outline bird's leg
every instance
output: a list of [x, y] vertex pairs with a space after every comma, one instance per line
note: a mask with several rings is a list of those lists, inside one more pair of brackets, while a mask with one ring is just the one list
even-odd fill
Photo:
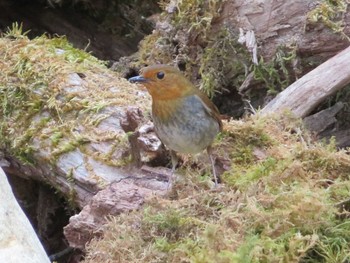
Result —
[[169, 189], [172, 184], [175, 178], [175, 170], [178, 163], [178, 157], [175, 151], [171, 150], [170, 151], [170, 152], [172, 164], [171, 174], [169, 180], [168, 185], [168, 187]]
[[208, 146], [207, 149], [207, 151], [209, 158], [212, 168], [212, 173], [214, 178], [215, 186], [216, 188], [218, 184], [218, 179], [216, 173], [215, 164], [214, 159], [212, 155], [212, 150], [211, 146]]

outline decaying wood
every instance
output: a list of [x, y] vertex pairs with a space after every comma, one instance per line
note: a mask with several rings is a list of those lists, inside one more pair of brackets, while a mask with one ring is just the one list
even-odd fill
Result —
[[[321, 3], [315, 0], [278, 1], [270, 0], [263, 1], [249, 0], [239, 0], [237, 1], [225, 1], [221, 17], [217, 23], [218, 27], [230, 25], [234, 28], [241, 28], [246, 31], [251, 30], [254, 32], [259, 44], [258, 56], [263, 55], [266, 61], [274, 56], [279, 46], [284, 46], [295, 47], [303, 57], [327, 58], [342, 50], [348, 46], [348, 40], [344, 39], [340, 34], [336, 34], [331, 30], [320, 23], [314, 25], [308, 21], [309, 12], [316, 8]], [[343, 23], [344, 33], [349, 35], [350, 29], [350, 16], [345, 14]]]
[[14, 196], [5, 174], [0, 167], [0, 204], [1, 202], [0, 211], [0, 238], [1, 242], [0, 253], [0, 262], [16, 263], [19, 262], [35, 263], [40, 262], [50, 262], [38, 238], [26, 216], [21, 209]]
[[[150, 178], [141, 178], [136, 182], [131, 178], [112, 183], [107, 187], [96, 194], [80, 213], [70, 218], [70, 222], [64, 229], [65, 236], [69, 241], [71, 246], [75, 248], [84, 249], [86, 244], [93, 237], [101, 234], [101, 227], [106, 221], [106, 217], [110, 215], [115, 215], [132, 210], [138, 209], [145, 201], [145, 196], [151, 196], [154, 192], [148, 186], [144, 184], [146, 182], [151, 183]], [[162, 183], [154, 179], [153, 178], [154, 182]]]
[[[110, 71], [97, 67], [87, 72], [82, 72], [71, 69], [60, 70], [60, 65], [57, 69], [57, 79], [50, 80], [50, 89], [59, 89], [56, 94], [41, 94], [40, 85], [38, 89], [30, 91], [40, 98], [40, 102], [47, 104], [34, 114], [26, 116], [31, 122], [15, 125], [10, 121], [3, 126], [10, 136], [15, 135], [23, 140], [30, 136], [25, 142], [32, 151], [35, 165], [27, 165], [12, 154], [10, 149], [4, 149], [4, 160], [6, 171], [24, 177], [43, 181], [48, 183], [68, 197], [78, 206], [83, 209], [81, 214], [74, 217], [64, 231], [72, 246], [84, 248], [85, 243], [104, 221], [103, 216], [138, 208], [147, 196], [154, 193], [163, 194], [167, 186], [165, 171], [155, 168], [147, 169], [124, 163], [120, 164], [115, 162], [131, 152], [137, 165], [154, 161], [159, 155], [164, 157], [164, 149], [149, 125], [143, 123], [144, 118], [137, 106], [143, 106], [145, 94], [123, 79], [118, 78]], [[288, 2], [268, 0], [257, 4], [255, 0], [240, 1], [225, 1], [222, 11], [222, 16], [213, 22], [213, 30], [218, 32], [224, 26], [237, 31], [240, 27], [246, 32], [254, 32], [260, 47], [258, 56], [262, 55], [268, 59], [273, 57], [278, 46], [289, 46], [296, 47], [300, 53], [308, 56], [327, 57], [344, 48], [348, 42], [325, 27], [314, 30], [307, 29], [307, 12], [311, 10], [317, 2], [313, 0]], [[348, 48], [296, 82], [279, 95], [263, 109], [263, 114], [289, 108], [298, 116], [304, 117], [326, 97], [333, 93], [350, 81], [348, 62], [350, 58], [350, 51]], [[13, 67], [20, 65], [25, 69], [29, 60], [31, 67], [42, 66], [39, 70], [44, 70], [51, 66], [51, 53], [44, 64], [33, 54], [29, 54], [30, 49], [12, 54], [24, 54], [29, 57], [20, 63], [8, 61], [7, 48], [14, 47], [36, 46], [24, 39], [16, 40], [7, 39], [0, 53], [0, 66]], [[16, 87], [23, 76], [0, 75], [0, 84]], [[69, 129], [69, 136], [64, 135], [55, 146], [51, 138], [56, 135], [53, 127]], [[118, 50], [112, 47], [113, 54], [120, 50], [128, 51], [130, 48], [121, 43]], [[188, 39], [179, 37], [178, 42], [186, 46]], [[107, 43], [98, 43], [96, 49], [110, 45], [109, 39]], [[126, 147], [121, 140], [123, 136], [131, 142]], [[72, 148], [63, 151], [64, 143], [71, 144]], [[39, 131], [33, 135], [25, 132], [30, 129]], [[50, 120], [45, 127], [40, 126], [46, 118]], [[241, 88], [245, 89], [250, 85], [248, 80]], [[103, 106], [93, 108], [103, 101]], [[101, 100], [100, 93], [107, 94]], [[120, 104], [118, 100], [123, 98], [124, 102]], [[79, 35], [85, 35], [79, 29]], [[75, 139], [80, 142], [77, 146]], [[199, 43], [192, 43], [195, 47]], [[347, 16], [344, 21], [350, 20]], [[129, 92], [130, 97], [125, 99]]]
[[336, 115], [345, 105], [341, 102], [338, 102], [333, 106], [309, 116], [305, 117], [303, 121], [308, 129], [318, 134], [319, 134], [337, 122]]
[[[150, 108], [150, 97], [137, 86], [118, 76], [95, 59], [86, 55], [77, 69], [78, 64], [66, 62], [65, 50], [55, 50], [52, 40], [45, 37], [32, 40], [22, 36], [18, 38], [0, 38], [0, 98], [3, 106], [0, 114], [2, 118], [0, 163], [4, 166], [6, 172], [29, 179], [38, 180], [48, 184], [78, 208], [83, 208], [87, 205], [91, 206], [92, 198], [98, 193], [99, 202], [97, 208], [89, 213], [88, 221], [103, 223], [107, 219], [102, 215], [115, 214], [138, 208], [147, 196], [153, 194], [163, 195], [167, 189], [167, 173], [162, 177], [155, 173], [142, 169], [141, 164], [158, 164], [157, 159], [163, 160], [166, 155], [163, 146], [154, 133], [153, 127], [143, 113]], [[86, 242], [100, 225], [94, 225], [84, 230], [85, 225], [81, 222], [75, 226], [76, 221], [72, 220], [65, 233], [69, 242], [74, 246], [83, 247], [85, 243], [77, 243], [75, 233], [88, 236], [81, 241]]]
[[[157, 180], [158, 176], [157, 174], [146, 172], [141, 169], [110, 165], [103, 162], [90, 156], [78, 149], [62, 154], [55, 166], [46, 161], [50, 156], [46, 149], [40, 149], [40, 143], [37, 137], [36, 141], [38, 152], [35, 153], [36, 161], [36, 165], [25, 165], [13, 156], [6, 156], [7, 164], [3, 167], [6, 172], [28, 179], [32, 179], [46, 182], [55, 187], [76, 205], [81, 208], [88, 204], [92, 197], [110, 183], [114, 181], [119, 181], [127, 178], [132, 181], [133, 180], [147, 188], [151, 189], [156, 192], [163, 192], [167, 186], [166, 179]], [[143, 146], [143, 136], [141, 132], [135, 131], [137, 135], [133, 140], [139, 141], [133, 148], [134, 154], [143, 155], [142, 160], [152, 161], [159, 153], [164, 159], [164, 149], [159, 140], [152, 132], [145, 134], [147, 145]], [[115, 108], [110, 110], [120, 111], [115, 115], [113, 114], [99, 125], [100, 133], [118, 131], [122, 127], [116, 124], [125, 121], [128, 112], [128, 108], [122, 109]], [[105, 141], [101, 140], [101, 142], [89, 142], [83, 147], [102, 153], [107, 151], [112, 147], [114, 142], [109, 140]], [[153, 148], [149, 146], [148, 136], [153, 137]], [[140, 183], [140, 178], [144, 179]], [[117, 133], [124, 131], [121, 130]]]
[[263, 108], [262, 113], [267, 114], [273, 112], [280, 112], [286, 109], [290, 110], [298, 117], [305, 117], [317, 106], [328, 97], [342, 88], [350, 82], [350, 69], [349, 65], [350, 57], [350, 46], [344, 50], [319, 66], [295, 82], [280, 93], [270, 102]]
[[350, 146], [350, 129], [345, 129], [347, 130], [330, 131], [322, 133], [319, 135], [322, 137], [329, 139], [333, 137], [337, 138], [336, 139], [337, 147], [343, 148], [348, 147]]
[[[154, 182], [151, 175], [138, 168], [133, 169], [134, 165], [131, 154], [139, 155], [141, 163], [153, 162], [159, 155], [164, 159], [164, 148], [150, 126], [145, 130], [141, 125], [148, 121], [141, 113], [150, 107], [150, 98], [146, 93], [100, 64], [93, 58], [86, 57], [84, 62], [87, 67], [80, 67], [83, 73], [76, 73], [76, 63], [69, 64], [63, 55], [64, 49], [57, 52], [53, 49], [51, 40], [46, 38], [31, 40], [23, 37], [18, 39], [0, 38], [0, 65], [1, 71], [0, 75], [1, 97], [4, 107], [0, 114], [2, 118], [2, 140], [0, 141], [3, 153], [3, 164], [6, 172], [14, 174], [30, 179], [39, 180], [49, 184], [80, 208], [84, 207], [97, 192], [106, 187], [109, 183], [127, 178], [130, 180], [143, 178], [142, 183], [145, 187], [157, 192], [165, 190], [167, 186], [165, 181]], [[14, 70], [18, 64], [27, 64], [27, 56], [31, 59], [30, 66], [25, 69]], [[38, 83], [49, 83], [43, 86], [32, 84], [33, 79]], [[131, 152], [128, 138], [135, 147]], [[5, 59], [9, 53], [15, 54], [9, 59]], [[31, 49], [25, 49], [30, 44]], [[137, 135], [128, 137], [132, 133]], [[50, 67], [56, 70], [50, 71]]]

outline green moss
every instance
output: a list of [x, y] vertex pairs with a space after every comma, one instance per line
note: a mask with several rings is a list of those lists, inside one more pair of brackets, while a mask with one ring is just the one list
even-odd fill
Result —
[[330, 262], [346, 262], [350, 260], [350, 249], [349, 245], [350, 239], [349, 240], [350, 228], [350, 224], [348, 220], [344, 222], [340, 221], [340, 222], [335, 221], [333, 225], [319, 232], [319, 237], [314, 247], [308, 251], [302, 262], [309, 263], [314, 263], [319, 262], [323, 263]]
[[[145, 109], [149, 107], [149, 98], [134, 97], [135, 87], [123, 79], [116, 77], [114, 73], [107, 69], [104, 62], [100, 61], [85, 51], [76, 49], [63, 37], [50, 38], [44, 35], [31, 40], [23, 34], [21, 26], [14, 24], [12, 28], [0, 38], [0, 59], [5, 62], [0, 64], [0, 146], [2, 150], [6, 150], [7, 155], [15, 157], [23, 163], [28, 164], [44, 163], [50, 165], [54, 176], [56, 162], [61, 156], [78, 149], [84, 157], [88, 155], [93, 158], [104, 163], [122, 165], [128, 162], [129, 156], [121, 150], [128, 147], [125, 134], [116, 129], [108, 132], [98, 127], [113, 115], [113, 109], [120, 110], [124, 107], [128, 106], [131, 100]], [[91, 147], [91, 143], [109, 143], [114, 140], [116, 144], [111, 152], [103, 153], [98, 149]], [[118, 96], [114, 95], [117, 89]]]
[[242, 45], [238, 43], [237, 38], [226, 28], [217, 33], [214, 38], [210, 39], [207, 46], [204, 50], [204, 52], [200, 59], [199, 66], [200, 64], [199, 73], [202, 79], [200, 87], [209, 97], [213, 97], [215, 92], [222, 92], [224, 88], [230, 86], [239, 87], [243, 82], [245, 78], [245, 73], [249, 64], [248, 59], [249, 55], [246, 49]]
[[254, 78], [259, 81], [261, 81], [265, 84], [269, 94], [275, 95], [276, 94], [291, 84], [295, 77], [293, 73], [294, 69], [294, 64], [297, 58], [296, 52], [298, 51], [296, 46], [288, 47], [278, 47], [274, 56], [273, 59], [268, 62], [266, 62], [261, 58], [258, 65], [253, 65]]
[[331, 184], [329, 188], [331, 198], [335, 201], [333, 202], [342, 202], [340, 201], [345, 200], [349, 197], [350, 187], [350, 181], [343, 181], [340, 179], [336, 179], [333, 184]]
[[60, 141], [63, 137], [63, 133], [59, 131], [54, 132], [50, 137], [50, 141], [51, 140], [53, 146], [56, 147], [59, 143]]
[[342, 0], [323, 0], [312, 10], [308, 14], [308, 21], [312, 23], [321, 22], [335, 32], [341, 34], [344, 38], [349, 39], [349, 38], [344, 32], [344, 18], [347, 12], [348, 6], [349, 5], [348, 1]]
[[[225, 124], [225, 130], [215, 144], [215, 154], [220, 158], [225, 158], [233, 164], [221, 177], [222, 183], [220, 189], [209, 190], [207, 183], [201, 182], [200, 175], [201, 171], [193, 168], [194, 164], [188, 160], [182, 171], [185, 175], [176, 182], [168, 198], [154, 197], [148, 200], [146, 206], [138, 211], [115, 217], [108, 223], [102, 239], [96, 239], [89, 244], [85, 263], [110, 261], [122, 262], [258, 262], [347, 262], [350, 252], [349, 241], [348, 204], [338, 207], [341, 202], [348, 199], [350, 157], [344, 152], [336, 150], [333, 143], [328, 144], [313, 142], [310, 135], [302, 128], [302, 123], [287, 114], [281, 117], [270, 116], [266, 117], [255, 116], [247, 118], [243, 121], [231, 121]], [[247, 155], [243, 158], [239, 158], [239, 153]], [[296, 135], [295, 129], [301, 129]]]
[[35, 149], [29, 145], [24, 145], [24, 146], [15, 152], [14, 155], [19, 160], [25, 165], [33, 165], [33, 167], [36, 163], [35, 159], [33, 156], [34, 151], [35, 153]]
[[179, 65], [185, 69], [185, 74], [206, 93], [211, 97], [218, 93], [239, 87], [245, 79], [246, 72], [250, 65], [250, 56], [244, 47], [238, 43], [236, 33], [227, 28], [220, 29], [213, 29], [214, 20], [220, 16], [224, 1], [207, 1], [199, 0], [193, 1], [185, 0], [177, 1], [176, 6], [169, 7], [167, 2], [162, 2], [161, 6], [172, 8], [174, 12], [169, 13], [165, 10], [162, 14], [161, 19], [165, 25], [170, 25], [167, 30], [157, 30], [152, 34], [148, 36], [141, 42], [138, 57], [138, 62], [133, 65], [137, 67], [147, 64], [161, 63], [166, 64], [174, 64], [174, 60]]
[[268, 176], [270, 173], [275, 171], [277, 161], [273, 158], [268, 158], [260, 163], [252, 164], [247, 167], [233, 166], [233, 172], [224, 173], [222, 180], [229, 185], [234, 186], [242, 190], [246, 189], [252, 182], [256, 181], [265, 176]]
[[243, 145], [243, 146], [238, 148], [233, 154], [232, 152], [232, 158], [234, 161], [234, 162], [239, 164], [242, 165], [242, 164], [246, 166], [251, 165], [255, 160], [255, 158], [253, 154], [253, 146], [249, 145]]
[[201, 31], [201, 37], [207, 37], [211, 29], [212, 20], [219, 16], [221, 10], [222, 0], [217, 1], [213, 0], [206, 1], [202, 0], [181, 0], [177, 2], [177, 11], [174, 16], [172, 22], [178, 30], [185, 26], [189, 26], [188, 31], [198, 35]]
[[345, 175], [346, 173], [350, 173], [350, 168], [347, 163], [347, 159], [344, 159], [339, 156], [343, 155], [338, 152], [329, 151], [329, 149], [325, 150], [320, 150], [320, 148], [311, 148], [309, 149], [305, 149], [297, 153], [296, 152], [297, 158], [301, 158], [303, 161], [303, 167], [310, 172], [312, 172], [316, 175], [321, 176], [326, 173], [329, 177], [329, 179], [333, 179], [337, 178], [341, 175]]
[[143, 231], [146, 239], [152, 239], [155, 237], [161, 237], [165, 238], [170, 242], [175, 242], [187, 236], [187, 235], [198, 223], [195, 219], [188, 215], [185, 210], [178, 211], [171, 208], [171, 209], [160, 212], [155, 212], [150, 209], [146, 208], [144, 213], [142, 226], [141, 231]]
[[30, 31], [23, 32], [23, 25], [22, 23], [18, 24], [18, 22], [13, 22], [15, 23], [12, 23], [11, 27], [7, 27], [7, 29], [5, 33], [4, 32], [4, 37], [11, 38], [26, 38], [27, 35]]
[[70, 152], [76, 149], [80, 144], [78, 141], [69, 141], [60, 145], [53, 154], [55, 156], [59, 156], [65, 153], [66, 153]]
[[140, 43], [138, 54], [138, 59], [134, 66], [139, 67], [140, 65], [157, 63], [155, 61], [159, 61], [163, 64], [171, 64], [172, 60], [172, 50], [173, 48], [171, 44], [171, 36], [163, 36], [157, 31], [152, 34], [144, 38]]
[[73, 204], [77, 203], [75, 201], [77, 193], [76, 192], [74, 186], [75, 181], [73, 172], [74, 170], [72, 167], [67, 174], [66, 177], [67, 181], [69, 184], [69, 189], [68, 198], [68, 202], [72, 208], [76, 206]]

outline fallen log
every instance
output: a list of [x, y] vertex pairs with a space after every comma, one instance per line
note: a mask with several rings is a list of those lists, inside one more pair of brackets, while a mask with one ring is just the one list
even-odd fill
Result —
[[[154, 133], [147, 117], [142, 114], [150, 109], [150, 99], [147, 93], [109, 70], [100, 61], [88, 54], [74, 48], [63, 38], [49, 39], [45, 36], [30, 40], [25, 36], [12, 33], [0, 39], [0, 101], [2, 106], [0, 110], [1, 121], [0, 130], [1, 164], [6, 172], [29, 179], [45, 182], [70, 201], [71, 205], [81, 209], [92, 201], [93, 196], [113, 182], [118, 182], [116, 191], [123, 193], [130, 188], [133, 192], [132, 198], [112, 198], [103, 192], [99, 195], [100, 199], [106, 201], [111, 211], [105, 211], [105, 214], [124, 211], [137, 208], [149, 194], [163, 194], [167, 188], [167, 172], [154, 173], [141, 168], [141, 164], [164, 162], [164, 148]], [[105, 220], [100, 214], [92, 214], [90, 218], [96, 217], [98, 222]], [[87, 232], [92, 235], [96, 229]], [[83, 243], [75, 246], [83, 247]], [[116, 210], [112, 207], [121, 207]], [[75, 226], [74, 231], [79, 232]]]
[[50, 261], [46, 254], [44, 249], [25, 214], [23, 212], [16, 200], [14, 196], [5, 174], [1, 168], [0, 169], [0, 230], [0, 262], [14, 263], [21, 262], [33, 263], [42, 262], [50, 262]]
[[[0, 81], [0, 97], [3, 107], [1, 112], [2, 124], [0, 145], [6, 160], [11, 164], [4, 170], [21, 176], [46, 182], [67, 197], [72, 204], [81, 208], [86, 205], [93, 196], [111, 182], [125, 178], [148, 176], [139, 169], [133, 169], [131, 173], [127, 168], [132, 159], [127, 133], [131, 133], [148, 120], [142, 114], [149, 106], [150, 100], [148, 96], [126, 80], [117, 76], [94, 57], [73, 48], [63, 39], [50, 39], [43, 37], [31, 40], [19, 35], [16, 39], [0, 38], [0, 66], [1, 70]], [[155, 148], [142, 149], [142, 154], [147, 156], [147, 150], [152, 151], [150, 161], [157, 157], [156, 151], [162, 152], [162, 145], [158, 141]], [[147, 184], [157, 190], [166, 189], [165, 182], [163, 188], [156, 179], [155, 185]], [[140, 147], [136, 142], [135, 147]]]
[[322, 102], [327, 98], [342, 88], [350, 82], [350, 69], [349, 65], [350, 57], [350, 46], [344, 50], [328, 60], [296, 81], [280, 93], [262, 109], [262, 114], [267, 114], [273, 112], [280, 112], [287, 109], [294, 113], [295, 116], [300, 117], [305, 117]]

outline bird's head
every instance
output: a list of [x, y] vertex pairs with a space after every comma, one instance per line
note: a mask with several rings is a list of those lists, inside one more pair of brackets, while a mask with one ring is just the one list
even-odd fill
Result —
[[154, 100], [165, 100], [174, 99], [190, 95], [196, 92], [196, 89], [190, 81], [177, 69], [173, 67], [165, 65], [153, 65], [142, 69], [139, 76], [133, 77], [129, 79], [130, 82], [135, 83], [140, 83], [144, 85]]

